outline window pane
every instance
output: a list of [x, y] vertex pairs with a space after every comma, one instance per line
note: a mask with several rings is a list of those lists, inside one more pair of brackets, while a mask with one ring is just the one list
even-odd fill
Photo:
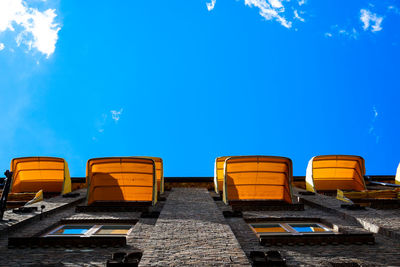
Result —
[[256, 232], [259, 233], [283, 233], [288, 232], [278, 224], [251, 224], [251, 225]]
[[130, 225], [104, 225], [94, 234], [97, 235], [127, 235], [132, 226]]
[[298, 232], [302, 233], [319, 232], [325, 232], [330, 231], [323, 228], [317, 224], [307, 223], [303, 223], [305, 224], [289, 224], [289, 226], [296, 230]]
[[59, 229], [51, 234], [49, 235], [82, 235], [86, 233], [89, 229], [93, 227], [93, 225], [64, 225]]

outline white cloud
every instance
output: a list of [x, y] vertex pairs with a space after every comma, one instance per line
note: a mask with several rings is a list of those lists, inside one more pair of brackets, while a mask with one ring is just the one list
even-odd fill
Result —
[[112, 119], [116, 122], [118, 122], [123, 111], [122, 107], [119, 111], [113, 110], [110, 111], [112, 115]]
[[6, 31], [12, 31], [17, 33], [16, 40], [18, 46], [25, 44], [30, 51], [33, 47], [46, 56], [47, 58], [54, 53], [56, 44], [58, 39], [58, 31], [61, 29], [58, 23], [55, 22], [56, 14], [55, 9], [48, 9], [44, 11], [39, 11], [38, 9], [28, 6], [27, 2], [23, 0], [0, 0], [0, 33]]
[[106, 131], [106, 127], [107, 129], [112, 118], [116, 124], [120, 119], [120, 117], [123, 111], [122, 107], [119, 111], [115, 110], [110, 110], [111, 115], [111, 119], [110, 120], [110, 116], [105, 113], [102, 113], [101, 116], [95, 122], [96, 131], [93, 133], [92, 137], [92, 141], [99, 141], [105, 133]]
[[209, 11], [213, 10], [215, 6], [216, 0], [212, 0], [210, 3], [206, 3], [208, 11]]
[[[303, 22], [306, 21], [298, 14], [304, 14], [304, 11], [295, 10], [295, 8], [298, 8], [306, 3], [306, 0], [244, 0], [244, 5], [250, 7], [254, 7], [258, 9], [259, 13], [264, 19], [269, 21], [274, 20], [278, 22], [283, 26], [287, 28], [291, 28], [293, 23], [290, 19], [286, 19], [292, 17], [291, 13], [294, 9], [294, 15], [293, 19]], [[216, 0], [207, 0], [212, 2], [206, 2], [208, 11], [214, 10]], [[297, 28], [294, 29], [297, 31]]]
[[102, 134], [104, 134], [105, 130], [105, 129], [107, 126], [107, 124], [109, 116], [106, 115], [108, 114], [102, 113], [100, 117], [95, 121], [96, 132], [93, 134], [92, 139], [94, 141], [96, 141], [100, 139]]
[[374, 119], [375, 121], [378, 116], [379, 115], [377, 111], [376, 106], [373, 106]]
[[373, 113], [373, 117], [370, 128], [369, 129], [369, 134], [370, 134], [375, 137], [376, 144], [377, 142], [378, 144], [380, 137], [376, 132], [375, 125], [375, 123], [376, 121], [379, 114], [378, 114], [375, 104], [372, 109]]
[[383, 17], [379, 17], [377, 14], [373, 13], [370, 11], [365, 9], [361, 9], [360, 12], [361, 14], [360, 19], [362, 22], [364, 31], [366, 31], [371, 28], [371, 32], [375, 32], [380, 31], [384, 28], [381, 27], [382, 20], [383, 22]]
[[0, 51], [4, 49], [5, 47], [4, 43], [0, 43]]
[[305, 21], [304, 18], [303, 18], [298, 15], [298, 11], [296, 10], [294, 10], [294, 18], [299, 20], [303, 22]]
[[283, 8], [282, 0], [268, 0], [268, 1], [273, 8]]
[[[359, 18], [362, 23], [362, 28], [364, 32], [369, 32], [367, 31], [376, 32], [380, 31], [383, 29], [381, 25], [385, 16], [380, 16], [366, 9], [361, 9]], [[337, 25], [332, 25], [330, 31], [325, 33], [325, 37], [332, 37], [337, 36], [348, 37], [346, 38], [357, 40], [362, 32], [359, 26], [355, 28], [353, 27], [340, 27]], [[395, 7], [390, 5], [387, 10], [392, 10], [394, 11]], [[369, 5], [370, 8], [374, 8], [374, 5], [370, 4]]]
[[265, 0], [245, 0], [245, 5], [249, 6], [250, 7], [257, 7], [259, 10], [259, 14], [267, 20], [271, 20], [275, 19], [277, 21], [283, 26], [287, 28], [291, 28], [292, 24], [292, 22], [288, 21], [283, 15], [282, 13], [284, 13], [285, 9], [283, 5], [281, 0], [268, 0], [268, 2]]
[[388, 10], [394, 12], [396, 14], [400, 15], [400, 9], [398, 7], [394, 6], [390, 6], [389, 5]]
[[305, 4], [306, 2], [306, 0], [299, 0], [298, 3], [299, 6], [301, 6]]
[[359, 35], [356, 29], [354, 28], [353, 28], [350, 30], [340, 29], [338, 32], [338, 34], [348, 38], [356, 40], [357, 38], [358, 40], [358, 35]]
[[325, 37], [330, 38], [337, 36], [357, 40], [359, 36], [359, 35], [358, 31], [354, 28], [349, 29], [341, 28], [337, 25], [333, 25], [332, 27], [331, 25], [331, 31], [324, 34]]

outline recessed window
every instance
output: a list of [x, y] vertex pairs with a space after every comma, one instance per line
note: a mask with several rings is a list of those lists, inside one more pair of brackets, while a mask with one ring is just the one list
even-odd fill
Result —
[[93, 227], [93, 225], [63, 225], [59, 227], [47, 234], [49, 236], [59, 236], [80, 235], [84, 235], [87, 231]]
[[291, 223], [287, 225], [292, 228], [294, 230], [299, 233], [310, 233], [319, 232], [317, 233], [324, 232], [333, 232], [330, 229], [320, 224], [314, 223]]
[[49, 232], [42, 236], [47, 237], [73, 236], [89, 237], [93, 235], [100, 236], [124, 236], [129, 235], [134, 225], [117, 225], [113, 224], [103, 225], [97, 225], [93, 224], [87, 225], [82, 225], [68, 224], [66, 225], [62, 225], [57, 227]]
[[127, 225], [118, 225], [120, 226], [114, 225], [102, 225], [95, 233], [95, 235], [128, 235], [128, 233], [132, 227], [133, 226]]
[[322, 244], [339, 243], [344, 244], [363, 243], [374, 244], [374, 238], [372, 233], [362, 233], [358, 232], [354, 233], [345, 232], [341, 232], [339, 226], [330, 223], [330, 222], [316, 218], [252, 218], [246, 220], [249, 226], [256, 235], [261, 245], [270, 246], [279, 245], [300, 245], [311, 244], [309, 245]]
[[279, 224], [251, 224], [251, 226], [256, 233], [287, 233], [288, 231], [283, 227]]
[[320, 234], [323, 233], [330, 234], [334, 233], [333, 230], [324, 225], [320, 223], [305, 223], [283, 222], [279, 222], [277, 223], [251, 223], [249, 224], [252, 229], [256, 234], [260, 236], [267, 235], [297, 235], [312, 234], [316, 233]]

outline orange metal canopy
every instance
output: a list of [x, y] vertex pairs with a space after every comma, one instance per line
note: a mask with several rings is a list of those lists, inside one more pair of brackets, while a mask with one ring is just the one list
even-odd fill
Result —
[[344, 190], [354, 190], [359, 191], [366, 190], [364, 179], [365, 171], [365, 165], [364, 160], [361, 156], [341, 155], [327, 155], [325, 156], [317, 156], [312, 158], [309, 162], [306, 175], [306, 187], [308, 191], [316, 192], [321, 191], [336, 191], [337, 189]]
[[292, 173], [292, 162], [289, 158], [270, 156], [236, 156], [225, 159], [224, 172], [224, 182], [223, 199], [226, 204], [233, 200], [281, 200], [292, 204], [292, 191], [291, 187]]
[[13, 173], [13, 178], [11, 188], [11, 193], [20, 193], [35, 192], [42, 190], [45, 192], [58, 193], [65, 194], [71, 192], [71, 181], [67, 163], [63, 158], [47, 157], [22, 157], [20, 158], [16, 158], [11, 161], [11, 169]]
[[154, 160], [155, 164], [156, 172], [157, 184], [157, 188], [158, 192], [163, 193], [164, 193], [164, 183], [163, 166], [163, 162], [162, 158], [158, 157], [142, 157], [145, 158], [149, 158]]
[[87, 204], [89, 205], [95, 202], [151, 202], [155, 205], [157, 198], [157, 187], [155, 162], [152, 158], [138, 157], [110, 157], [106, 158], [96, 158], [88, 160], [87, 165], [87, 179], [88, 183]]
[[215, 192], [218, 193], [223, 190], [224, 174], [224, 170], [225, 160], [231, 156], [222, 156], [224, 157], [220, 157], [216, 158], [215, 162], [214, 171], [214, 184]]

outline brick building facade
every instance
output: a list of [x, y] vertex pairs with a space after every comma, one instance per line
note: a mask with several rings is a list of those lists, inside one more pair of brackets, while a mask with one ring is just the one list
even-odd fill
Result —
[[[189, 183], [171, 184], [156, 206], [150, 208], [149, 213], [127, 209], [87, 211], [75, 208], [85, 203], [86, 189], [78, 189], [73, 193], [80, 193], [67, 198], [58, 196], [30, 205], [38, 209], [24, 213], [16, 213], [11, 210], [5, 212], [3, 220], [0, 225], [0, 266], [105, 266], [113, 253], [122, 252], [140, 251], [142, 255], [138, 266], [250, 266], [254, 263], [251, 255], [253, 251], [279, 251], [287, 266], [400, 266], [400, 209], [379, 209], [367, 208], [359, 210], [345, 209], [341, 207], [342, 202], [332, 197], [317, 194], [313, 195], [302, 194], [303, 189], [294, 188], [294, 195], [300, 203], [304, 203], [304, 210], [279, 210], [245, 211], [233, 216], [223, 216], [232, 211], [231, 207], [224, 204], [214, 191], [206, 189], [212, 187], [212, 182], [194, 184]], [[373, 233], [374, 243], [355, 239], [351, 241], [325, 242], [320, 240], [315, 242], [302, 242], [301, 238], [294, 242], [261, 245], [259, 239], [249, 226], [249, 221], [291, 220], [318, 218], [340, 233], [354, 234]], [[61, 241], [56, 244], [48, 244], [37, 242], [41, 235], [60, 224], [60, 222], [76, 223], [95, 222], [132, 223], [133, 227], [126, 239], [126, 245], [93, 241], [75, 244]]]

